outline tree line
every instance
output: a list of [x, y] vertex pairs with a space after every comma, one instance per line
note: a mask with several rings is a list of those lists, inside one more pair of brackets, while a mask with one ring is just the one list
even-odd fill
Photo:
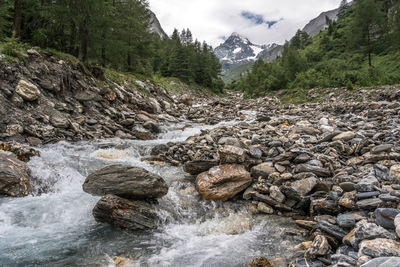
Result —
[[340, 6], [337, 21], [333, 21], [326, 17], [328, 28], [312, 38], [306, 33], [299, 30], [293, 38], [285, 44], [282, 56], [277, 60], [271, 63], [266, 63], [261, 60], [257, 61], [247, 75], [242, 76], [240, 80], [233, 82], [229, 87], [233, 89], [245, 91], [250, 96], [256, 96], [271, 90], [294, 88], [339, 87], [367, 86], [400, 83], [400, 0], [357, 0], [350, 4], [343, 0]]
[[171, 38], [164, 38], [150, 31], [151, 14], [146, 0], [4, 0], [0, 0], [0, 40], [6, 41], [11, 37], [31, 45], [54, 49], [58, 51], [70, 54], [89, 64], [95, 64], [120, 70], [149, 75], [158, 74], [164, 76], [176, 77], [186, 82], [194, 82], [220, 91], [223, 84], [220, 78], [221, 67], [217, 59], [212, 52], [212, 48], [205, 43], [193, 41], [193, 36], [188, 28], [179, 33], [176, 29]]

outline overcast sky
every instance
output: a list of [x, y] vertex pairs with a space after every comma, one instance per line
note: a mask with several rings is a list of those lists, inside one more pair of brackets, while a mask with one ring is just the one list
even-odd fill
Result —
[[156, 14], [163, 28], [169, 36], [175, 27], [179, 30], [185, 28], [189, 28], [195, 37], [202, 41], [204, 40], [211, 45], [215, 47], [219, 45], [225, 38], [229, 37], [232, 32], [236, 32], [247, 37], [254, 43], [259, 44], [282, 43], [292, 37], [298, 28], [302, 28], [312, 19], [316, 17], [322, 12], [330, 10], [339, 6], [341, 0], [149, 0], [151, 10]]

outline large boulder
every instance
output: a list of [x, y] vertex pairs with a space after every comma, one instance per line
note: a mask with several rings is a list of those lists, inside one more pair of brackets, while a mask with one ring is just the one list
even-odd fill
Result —
[[252, 182], [252, 179], [250, 173], [246, 171], [245, 167], [241, 165], [232, 164], [234, 165], [225, 165], [217, 166], [212, 168], [207, 172], [205, 172], [197, 176], [196, 181], [196, 186], [198, 190], [204, 199], [211, 200], [219, 200], [226, 201], [232, 198], [242, 191], [249, 187]]
[[31, 172], [28, 166], [23, 162], [14, 157], [3, 152], [0, 152], [0, 196], [13, 197], [22, 197], [26, 196], [31, 193], [32, 189], [30, 182], [30, 178]]
[[29, 82], [24, 80], [20, 80], [16, 87], [16, 88], [15, 92], [20, 96], [26, 101], [33, 101], [37, 100], [41, 93], [40, 92], [37, 86]]
[[135, 201], [129, 200], [113, 195], [104, 195], [99, 201], [94, 208], [92, 213], [96, 221], [102, 223], [106, 223], [121, 229], [132, 230], [130, 231], [156, 229], [159, 221], [156, 210], [149, 204], [143, 201]]
[[168, 186], [161, 176], [149, 172], [143, 168], [124, 165], [112, 165], [96, 171], [90, 174], [86, 179], [83, 185], [83, 190], [88, 193], [97, 196], [102, 196], [106, 194], [111, 194], [130, 199], [149, 199], [160, 198], [168, 193]]

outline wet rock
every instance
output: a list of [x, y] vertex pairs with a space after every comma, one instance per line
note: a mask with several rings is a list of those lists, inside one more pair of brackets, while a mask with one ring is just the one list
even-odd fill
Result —
[[254, 177], [259, 177], [268, 178], [270, 174], [274, 173], [275, 172], [275, 168], [273, 167], [271, 163], [267, 162], [254, 166], [251, 170], [251, 175]]
[[342, 133], [337, 135], [331, 140], [333, 141], [337, 141], [339, 140], [344, 141], [348, 141], [354, 138], [355, 137], [355, 133], [353, 132], [344, 132]]
[[399, 213], [400, 215], [400, 210], [396, 209], [386, 208], [378, 208], [380, 209], [376, 209], [375, 212], [376, 224], [383, 227], [383, 228], [388, 229], [395, 230], [395, 227], [394, 220]]
[[131, 230], [132, 231], [157, 229], [159, 219], [156, 211], [149, 203], [142, 201], [132, 201], [113, 195], [104, 195], [99, 201], [93, 209], [93, 215], [96, 221], [102, 223], [106, 223], [121, 229]]
[[151, 153], [152, 156], [157, 155], [168, 152], [169, 148], [169, 146], [164, 144], [159, 144], [161, 145], [156, 145], [156, 146], [152, 148]]
[[311, 192], [317, 183], [318, 179], [314, 177], [310, 177], [305, 179], [293, 182], [290, 186], [282, 186], [281, 190], [287, 197], [292, 199], [299, 200], [300, 200], [310, 192]]
[[232, 164], [234, 165], [225, 165], [217, 166], [212, 168], [207, 172], [205, 172], [197, 176], [196, 181], [196, 187], [204, 199], [209, 200], [219, 200], [226, 201], [232, 198], [239, 193], [249, 187], [252, 182], [252, 179], [250, 173], [246, 171], [245, 166], [238, 165]]
[[133, 129], [134, 135], [135, 135], [137, 139], [142, 140], [151, 140], [155, 139], [154, 135], [152, 133], [145, 129], [141, 126], [137, 126]]
[[322, 220], [317, 223], [317, 228], [319, 229], [340, 241], [347, 235], [347, 232], [341, 228], [337, 226], [327, 222], [327, 221]]
[[151, 121], [148, 121], [143, 124], [143, 126], [144, 128], [155, 134], [158, 134], [162, 132], [161, 128], [160, 127], [160, 126], [155, 123]]
[[42, 144], [42, 142], [39, 138], [33, 137], [28, 137], [27, 139], [26, 137], [26, 141], [30, 144], [28, 145], [34, 146], [38, 146]]
[[245, 150], [238, 147], [227, 145], [223, 146], [221, 146], [218, 151], [220, 156], [220, 160], [222, 164], [240, 163], [244, 163], [246, 158], [246, 154]]
[[400, 266], [400, 257], [378, 257], [380, 258], [376, 258], [360, 266], [363, 267], [395, 267]]
[[319, 256], [324, 256], [330, 254], [332, 249], [326, 237], [322, 235], [317, 235], [314, 239], [312, 243], [310, 248], [305, 252], [306, 257], [313, 258], [315, 258]]
[[6, 129], [5, 136], [10, 137], [22, 134], [24, 131], [24, 127], [18, 124], [9, 124]]
[[38, 99], [41, 93], [40, 92], [37, 86], [29, 82], [24, 80], [20, 80], [17, 85], [15, 91], [16, 93], [26, 101], [34, 101]]
[[28, 162], [31, 158], [36, 156], [40, 156], [40, 152], [31, 147], [26, 145], [20, 144], [16, 142], [2, 142], [4, 143], [0, 143], [0, 151], [5, 151], [10, 152], [20, 160], [24, 162]]
[[400, 257], [400, 243], [394, 240], [382, 238], [376, 238], [378, 239], [369, 240], [365, 240], [360, 243], [360, 246], [359, 253], [365, 255], [369, 256], [373, 258], [384, 257]]
[[195, 160], [185, 163], [184, 167], [184, 171], [191, 174], [192, 175], [196, 175], [200, 174], [209, 170], [213, 167], [217, 166], [220, 163], [216, 160]]
[[340, 227], [345, 228], [352, 228], [356, 225], [356, 221], [355, 221], [354, 217], [353, 217], [349, 215], [343, 214], [344, 215], [339, 215], [337, 218], [337, 222]]
[[0, 153], [0, 196], [13, 197], [23, 197], [28, 195], [32, 190], [30, 179], [31, 172], [28, 166], [23, 162], [19, 160], [13, 156], [7, 155]]
[[308, 230], [313, 230], [317, 227], [317, 223], [313, 221], [300, 220], [296, 220], [296, 224], [300, 227]]
[[168, 193], [168, 187], [162, 177], [156, 174], [151, 173], [142, 168], [123, 165], [112, 165], [96, 171], [90, 174], [86, 179], [83, 185], [83, 190], [88, 193], [97, 196], [101, 196], [107, 194], [111, 194], [130, 199], [147, 199], [160, 198]]
[[313, 165], [307, 164], [301, 164], [296, 167], [296, 173], [305, 173], [309, 172], [313, 173], [318, 176], [323, 177], [330, 177], [331, 175], [330, 171], [321, 167]]
[[273, 267], [273, 266], [269, 261], [269, 260], [265, 258], [259, 257], [260, 258], [255, 258], [249, 265], [249, 267]]

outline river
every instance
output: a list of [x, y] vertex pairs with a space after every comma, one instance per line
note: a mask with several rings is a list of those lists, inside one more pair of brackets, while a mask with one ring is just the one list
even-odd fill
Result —
[[[23, 198], [0, 198], [0, 266], [114, 266], [111, 256], [120, 256], [132, 259], [133, 266], [219, 266], [248, 266], [252, 259], [258, 256], [270, 258], [280, 257], [285, 259], [290, 256], [289, 247], [293, 246], [293, 241], [284, 234], [289, 230], [294, 231], [295, 227], [290, 220], [273, 216], [264, 216], [253, 218], [242, 203], [225, 203], [204, 201], [195, 190], [193, 180], [188, 178], [180, 167], [151, 165], [141, 161], [155, 145], [171, 142], [183, 141], [188, 137], [198, 133], [203, 129], [212, 126], [192, 126], [183, 130], [176, 130], [183, 125], [173, 125], [155, 141], [101, 140], [97, 141], [74, 143], [61, 142], [38, 147], [42, 157], [35, 157], [29, 163], [32, 173], [35, 192], [30, 196]], [[159, 200], [160, 215], [163, 219], [163, 225], [155, 232], [131, 233], [114, 229], [109, 226], [96, 223], [90, 211], [99, 199], [82, 191], [82, 185], [87, 175], [98, 168], [118, 163], [142, 167], [163, 177], [170, 187], [168, 195]]]

